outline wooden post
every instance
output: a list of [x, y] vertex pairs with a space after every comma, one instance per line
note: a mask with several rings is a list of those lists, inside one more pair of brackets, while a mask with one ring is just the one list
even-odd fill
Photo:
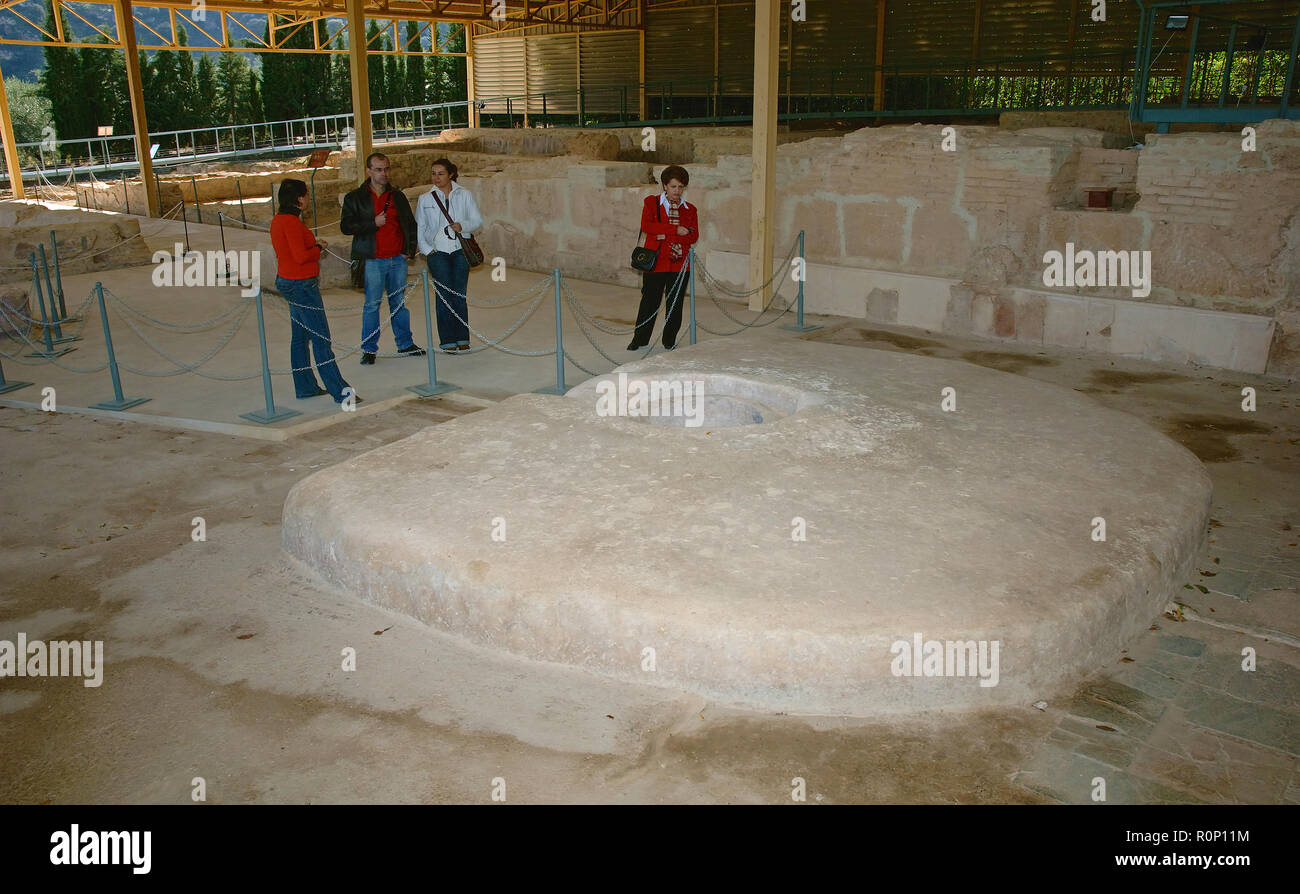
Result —
[[11, 119], [10, 108], [3, 82], [3, 72], [0, 72], [0, 139], [3, 139], [3, 150], [11, 188], [14, 198], [19, 199], [27, 198], [21, 174], [20, 162]]
[[153, 178], [152, 158], [150, 152], [151, 147], [139, 66], [139, 57], [135, 35], [131, 0], [117, 0], [114, 4], [115, 24], [123, 53], [130, 99], [137, 158], [147, 203], [147, 217], [157, 217], [163, 213], [156, 193], [148, 190], [147, 185]]
[[371, 124], [367, 61], [364, 0], [346, 0], [348, 31], [349, 59], [356, 157], [359, 170], [363, 170], [366, 158], [373, 150], [373, 133]]
[[[777, 137], [777, 116], [781, 0], [756, 0], [755, 9], [754, 77], [751, 216], [749, 287], [756, 288], [772, 276], [774, 200], [774, 171]], [[751, 295], [750, 310], [761, 310], [767, 306], [771, 291], [769, 286]]]

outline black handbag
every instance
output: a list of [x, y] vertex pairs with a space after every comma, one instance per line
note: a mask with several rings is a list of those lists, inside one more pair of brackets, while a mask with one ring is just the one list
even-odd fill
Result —
[[[457, 231], [452, 230], [458, 239], [469, 267], [473, 268], [482, 264], [484, 260], [484, 255], [474, 236], [465, 237]], [[440, 197], [436, 195], [437, 187], [433, 191], [435, 199], [450, 225], [455, 223], [450, 217], [447, 207], [443, 205]]]
[[[641, 272], [652, 272], [656, 265], [661, 247], [653, 250], [638, 245], [632, 252], [631, 261], [631, 267]], [[662, 223], [661, 205], [656, 201], [656, 218], [658, 222]], [[639, 230], [639, 235], [645, 231]]]

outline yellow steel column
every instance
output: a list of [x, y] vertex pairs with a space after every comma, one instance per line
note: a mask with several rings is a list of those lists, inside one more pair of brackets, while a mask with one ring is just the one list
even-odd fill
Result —
[[373, 151], [373, 134], [371, 121], [367, 63], [364, 0], [346, 0], [348, 32], [349, 60], [356, 157], [359, 171], [363, 168], [366, 157]]
[[466, 69], [467, 99], [469, 103], [467, 121], [468, 127], [475, 128], [479, 127], [479, 115], [476, 100], [474, 69], [473, 24], [467, 23], [464, 25], [467, 57], [465, 57]]
[[131, 0], [115, 0], [114, 7], [115, 23], [119, 40], [124, 56], [124, 63], [130, 100], [137, 158], [149, 217], [158, 217], [161, 213], [157, 191], [152, 188], [153, 174], [150, 139], [143, 93]]
[[25, 199], [25, 191], [22, 179], [19, 159], [7, 96], [3, 83], [3, 72], [0, 70], [0, 136], [3, 140], [4, 155], [10, 184], [15, 199]]
[[[750, 288], [756, 288], [772, 275], [773, 227], [775, 212], [773, 175], [777, 140], [778, 62], [781, 0], [755, 0], [754, 83], [751, 219], [749, 278]], [[770, 292], [770, 286], [754, 294], [750, 300], [750, 310], [760, 310], [767, 306]]]

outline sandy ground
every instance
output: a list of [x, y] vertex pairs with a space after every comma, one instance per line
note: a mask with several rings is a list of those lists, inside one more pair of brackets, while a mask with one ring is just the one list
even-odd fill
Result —
[[[1060, 780], [1095, 763], [1113, 776], [1112, 801], [1297, 802], [1300, 687], [1297, 614], [1300, 438], [1296, 387], [1212, 370], [1166, 369], [1076, 353], [1001, 352], [986, 344], [839, 322], [811, 339], [953, 357], [1061, 384], [1150, 422], [1187, 446], [1206, 463], [1216, 487], [1210, 545], [1186, 602], [1217, 625], [1153, 617], [1151, 634], [1060, 705], [921, 715], [891, 722], [763, 715], [658, 688], [618, 683], [577, 671], [490, 654], [326, 587], [280, 551], [280, 510], [290, 486], [313, 471], [478, 408], [454, 399], [402, 402], [380, 413], [276, 443], [24, 408], [1, 408], [0, 638], [104, 640], [106, 665], [102, 687], [88, 688], [72, 678], [0, 678], [0, 803], [187, 803], [200, 776], [210, 803], [487, 803], [504, 789], [508, 802], [790, 803], [794, 778], [804, 779], [810, 803], [1028, 803], [1088, 800]], [[1258, 648], [1258, 674], [1229, 673], [1244, 642]], [[1241, 387], [1258, 388], [1258, 411], [1241, 412]], [[206, 541], [192, 540], [194, 518], [205, 520]], [[356, 670], [343, 670], [343, 650], [356, 649]]]

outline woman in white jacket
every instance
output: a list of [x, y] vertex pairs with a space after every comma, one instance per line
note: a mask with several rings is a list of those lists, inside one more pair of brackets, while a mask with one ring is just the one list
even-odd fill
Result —
[[441, 350], [445, 352], [468, 351], [470, 347], [466, 294], [470, 267], [456, 234], [468, 238], [482, 226], [482, 219], [476, 202], [471, 192], [457, 184], [458, 169], [449, 159], [441, 158], [432, 163], [432, 177], [434, 189], [419, 197], [416, 213], [419, 249], [426, 255], [427, 266], [436, 291], [436, 316]]

